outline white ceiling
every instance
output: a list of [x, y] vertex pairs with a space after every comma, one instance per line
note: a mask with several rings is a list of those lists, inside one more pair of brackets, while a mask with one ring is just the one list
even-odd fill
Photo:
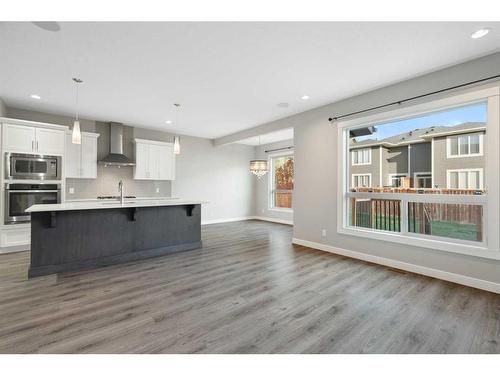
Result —
[[[116, 121], [149, 128], [177, 131], [182, 134], [213, 138], [233, 133], [452, 64], [497, 51], [500, 46], [500, 23], [337, 23], [111, 23], [62, 23], [60, 32], [45, 31], [29, 23], [4, 23], [0, 24], [0, 97], [10, 106], [72, 116], [74, 108], [74, 89], [71, 78], [76, 76], [84, 80], [80, 98], [80, 116], [103, 121]], [[482, 39], [472, 40], [469, 35], [476, 29], [485, 26], [492, 27], [492, 32]], [[175, 120], [173, 102], [182, 103], [179, 126], [165, 124], [165, 120]], [[43, 98], [38, 101], [30, 98], [30, 94], [38, 94]], [[311, 97], [308, 101], [299, 98], [306, 94]], [[278, 103], [289, 103], [288, 107], [277, 106]]]
[[236, 143], [244, 144], [254, 146], [263, 145], [277, 142], [287, 140], [293, 139], [294, 135], [294, 128], [285, 129], [272, 132], [253, 137], [247, 138], [237, 142]]

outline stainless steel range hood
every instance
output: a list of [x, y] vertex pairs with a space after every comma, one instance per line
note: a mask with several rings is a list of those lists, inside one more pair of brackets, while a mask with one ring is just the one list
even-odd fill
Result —
[[110, 152], [106, 157], [99, 161], [99, 164], [103, 164], [109, 166], [134, 166], [135, 162], [131, 160], [123, 154], [123, 124], [111, 122], [110, 125]]

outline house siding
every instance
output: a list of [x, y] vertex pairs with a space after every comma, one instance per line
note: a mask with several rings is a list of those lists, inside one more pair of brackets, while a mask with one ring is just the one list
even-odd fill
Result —
[[383, 161], [382, 168], [383, 180], [382, 182], [383, 186], [389, 186], [389, 182], [388, 179], [390, 174], [404, 174], [408, 173], [408, 146], [402, 146], [398, 147], [388, 148], [382, 147], [382, 157]]
[[352, 165], [352, 152], [349, 152], [349, 161], [350, 171], [349, 186], [353, 187], [352, 186], [352, 174], [371, 174], [371, 187], [378, 187], [380, 179], [380, 154], [378, 145], [373, 147], [370, 147], [371, 151], [371, 164], [367, 165]]
[[[483, 168], [483, 186], [486, 178], [485, 165], [485, 159], [484, 155], [480, 156], [473, 156], [449, 158], [447, 156], [447, 136], [434, 138], [434, 186], [438, 188], [447, 188], [447, 170], [462, 169], [472, 169]], [[486, 144], [486, 135], [483, 131], [483, 145]]]
[[412, 180], [412, 186], [414, 186], [414, 173], [418, 173], [425, 172], [432, 173], [432, 165], [431, 144], [429, 141], [424, 143], [420, 143], [412, 144], [410, 148], [410, 176]]

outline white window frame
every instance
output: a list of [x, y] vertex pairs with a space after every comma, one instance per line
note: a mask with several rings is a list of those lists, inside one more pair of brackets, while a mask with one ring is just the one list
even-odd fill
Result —
[[466, 169], [447, 169], [446, 172], [446, 180], [447, 188], [450, 189], [462, 189], [460, 188], [454, 188], [450, 187], [451, 177], [451, 173], [455, 172], [459, 173], [460, 172], [466, 172], [468, 173], [468, 177], [467, 178], [469, 182], [469, 173], [474, 172], [479, 172], [479, 182], [480, 180], [479, 188], [472, 188], [468, 187], [464, 189], [481, 190], [482, 190], [484, 186], [483, 181], [484, 176], [483, 172], [483, 168], [468, 168]]
[[397, 176], [404, 177], [409, 177], [409, 174], [407, 173], [389, 173], [388, 176], [387, 184], [388, 186], [392, 186], [392, 179]]
[[351, 180], [351, 184], [352, 188], [356, 188], [358, 186], [355, 186], [354, 182], [356, 177], [368, 176], [369, 180], [368, 188], [372, 187], [372, 174], [370, 173], [361, 173], [357, 174], [352, 174]]
[[[371, 147], [367, 147], [363, 148], [355, 149], [351, 150], [351, 155], [352, 165], [355, 166], [367, 165], [371, 165], [372, 161], [372, 151]], [[355, 152], [357, 153], [365, 151], [366, 150], [367, 150], [370, 152], [368, 153], [369, 157], [369, 162], [363, 163], [355, 163], [354, 161], [354, 157], [353, 153]], [[359, 159], [359, 154], [358, 156], [358, 161]]]
[[[500, 102], [499, 97], [500, 89], [498, 84], [491, 84], [462, 91], [461, 93], [446, 97], [442, 94], [435, 100], [414, 105], [409, 105], [385, 112], [379, 113], [364, 117], [337, 122], [338, 136], [338, 187], [337, 187], [339, 207], [337, 211], [337, 232], [341, 234], [402, 244], [407, 246], [410, 238], [412, 246], [408, 250], [423, 248], [463, 254], [485, 258], [500, 260], [499, 237], [500, 231], [498, 227], [499, 219], [500, 174], [496, 172], [500, 163], [500, 149], [494, 140], [500, 139]], [[350, 192], [347, 183], [350, 171], [350, 166], [348, 161], [349, 133], [351, 129], [382, 124], [393, 121], [416, 117], [438, 111], [474, 104], [483, 102], [487, 102], [487, 127], [488, 135], [485, 139], [484, 145], [485, 151], [485, 166], [486, 178], [484, 182], [488, 195], [408, 194]], [[408, 202], [448, 203], [471, 204], [483, 206], [483, 242], [479, 243], [472, 241], [458, 240], [408, 232], [407, 214], [408, 210]], [[348, 226], [348, 198], [372, 199], [375, 193], [377, 198], [393, 199], [398, 198], [401, 202], [401, 232], [389, 232]]]
[[413, 184], [413, 188], [422, 189], [426, 189], [424, 188], [418, 188], [417, 184], [418, 178], [420, 178], [422, 176], [427, 176], [424, 178], [430, 178], [431, 180], [431, 189], [433, 185], [432, 182], [433, 181], [432, 172], [414, 172]]
[[268, 184], [268, 210], [272, 211], [289, 212], [293, 212], [293, 189], [292, 192], [292, 208], [276, 207], [274, 205], [274, 193], [273, 195], [274, 187], [274, 170], [273, 159], [276, 158], [290, 156], [294, 157], [294, 151], [285, 151], [283, 152], [279, 152], [269, 153], [268, 158], [269, 173]]
[[[476, 157], [483, 156], [484, 133], [480, 132], [475, 132], [471, 133], [467, 133], [447, 136], [446, 141], [447, 154], [447, 158], [457, 158], [472, 157]], [[470, 151], [470, 137], [474, 135], [479, 135], [479, 153], [475, 153], [471, 154], [472, 153], [462, 154], [460, 152], [460, 144], [457, 140], [458, 155], [451, 155], [451, 139], [454, 138], [460, 139], [460, 137], [468, 136], [468, 150]]]

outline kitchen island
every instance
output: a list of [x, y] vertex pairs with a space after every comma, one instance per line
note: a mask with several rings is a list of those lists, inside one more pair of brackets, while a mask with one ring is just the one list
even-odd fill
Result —
[[28, 276], [32, 277], [67, 271], [110, 265], [163, 255], [169, 253], [201, 248], [201, 205], [206, 202], [178, 199], [151, 200], [91, 202], [77, 202], [54, 204], [40, 204], [32, 206], [25, 211], [31, 213], [31, 259]]

